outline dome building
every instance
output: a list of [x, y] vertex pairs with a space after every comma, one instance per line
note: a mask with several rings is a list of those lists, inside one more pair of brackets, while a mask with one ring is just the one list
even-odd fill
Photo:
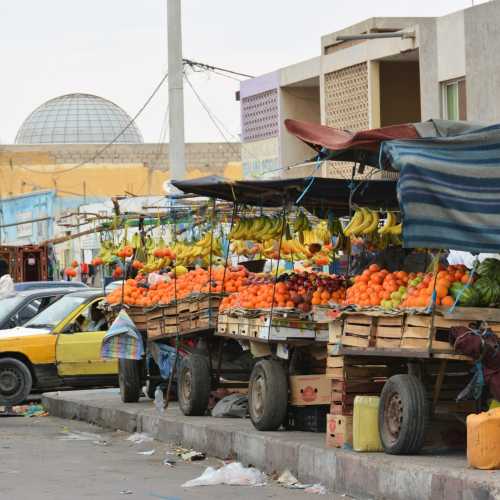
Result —
[[25, 119], [16, 136], [15, 143], [21, 145], [48, 144], [106, 144], [113, 141], [117, 144], [143, 144], [143, 138], [138, 128], [127, 113], [121, 108], [109, 100], [94, 95], [79, 93], [75, 93], [57, 97], [46, 102], [37, 108]]

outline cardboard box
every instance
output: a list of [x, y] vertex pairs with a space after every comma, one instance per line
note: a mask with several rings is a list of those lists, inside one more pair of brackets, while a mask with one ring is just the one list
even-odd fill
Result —
[[331, 448], [341, 448], [345, 445], [352, 446], [353, 438], [353, 416], [335, 415], [327, 414], [326, 435], [326, 447]]
[[325, 375], [298, 375], [289, 377], [290, 393], [290, 404], [296, 406], [321, 405], [329, 405], [331, 401], [331, 381], [327, 379]]

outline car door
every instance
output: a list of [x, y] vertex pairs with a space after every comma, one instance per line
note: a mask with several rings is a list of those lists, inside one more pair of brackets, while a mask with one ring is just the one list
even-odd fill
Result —
[[113, 375], [117, 374], [118, 369], [116, 360], [103, 360], [100, 355], [101, 343], [107, 329], [104, 324], [98, 331], [89, 331], [89, 326], [91, 322], [90, 312], [93, 305], [102, 301], [104, 299], [100, 298], [89, 302], [82, 307], [77, 315], [69, 322], [64, 327], [58, 334], [56, 345], [56, 355], [58, 375], [62, 377], [88, 377], [106, 375]]

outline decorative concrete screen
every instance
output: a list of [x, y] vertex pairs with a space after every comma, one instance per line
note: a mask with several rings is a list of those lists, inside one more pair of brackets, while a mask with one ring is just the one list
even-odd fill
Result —
[[367, 63], [362, 63], [329, 73], [325, 75], [325, 98], [326, 124], [333, 127], [355, 131], [369, 128], [368, 76]]
[[279, 133], [279, 117], [278, 94], [277, 88], [262, 93], [247, 97], [242, 99], [242, 138], [244, 142], [249, 142], [276, 137]]
[[[365, 130], [369, 128], [369, 100], [368, 67], [366, 62], [325, 74], [325, 116], [327, 126], [353, 131]], [[345, 162], [327, 162], [325, 174], [329, 177], [348, 179], [352, 177], [352, 165]], [[362, 173], [357, 173], [354, 178], [393, 178], [396, 174], [377, 171], [367, 166]]]

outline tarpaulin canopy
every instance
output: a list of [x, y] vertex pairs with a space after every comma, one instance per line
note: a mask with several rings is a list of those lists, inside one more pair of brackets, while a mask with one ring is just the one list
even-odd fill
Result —
[[172, 181], [173, 185], [185, 193], [191, 193], [196, 195], [216, 198], [254, 206], [273, 207], [280, 207], [289, 202], [295, 203], [306, 189], [305, 194], [300, 201], [300, 205], [308, 209], [321, 208], [332, 208], [337, 216], [349, 215], [349, 198], [353, 190], [352, 202], [357, 205], [378, 207], [393, 209], [398, 207], [395, 181], [375, 180], [354, 182], [352, 185], [350, 180], [315, 177], [313, 183], [309, 177], [302, 178], [234, 181], [218, 176], [210, 176], [201, 178], [183, 181]]
[[469, 131], [455, 136], [413, 140], [400, 140], [384, 142], [381, 149], [381, 159], [400, 171], [398, 194], [403, 215], [403, 240], [406, 247], [415, 247], [449, 249], [450, 248], [472, 252], [500, 252], [500, 124]]
[[[285, 124], [288, 131], [317, 151], [323, 159], [327, 159], [357, 163], [379, 168], [379, 154], [380, 146], [384, 141], [425, 138], [444, 137], [453, 136], [479, 128], [481, 124], [471, 122], [440, 120], [430, 120], [426, 122], [396, 125], [356, 132], [352, 132], [334, 128], [315, 123], [290, 119], [286, 119]], [[390, 164], [385, 164], [384, 168], [390, 168]]]

